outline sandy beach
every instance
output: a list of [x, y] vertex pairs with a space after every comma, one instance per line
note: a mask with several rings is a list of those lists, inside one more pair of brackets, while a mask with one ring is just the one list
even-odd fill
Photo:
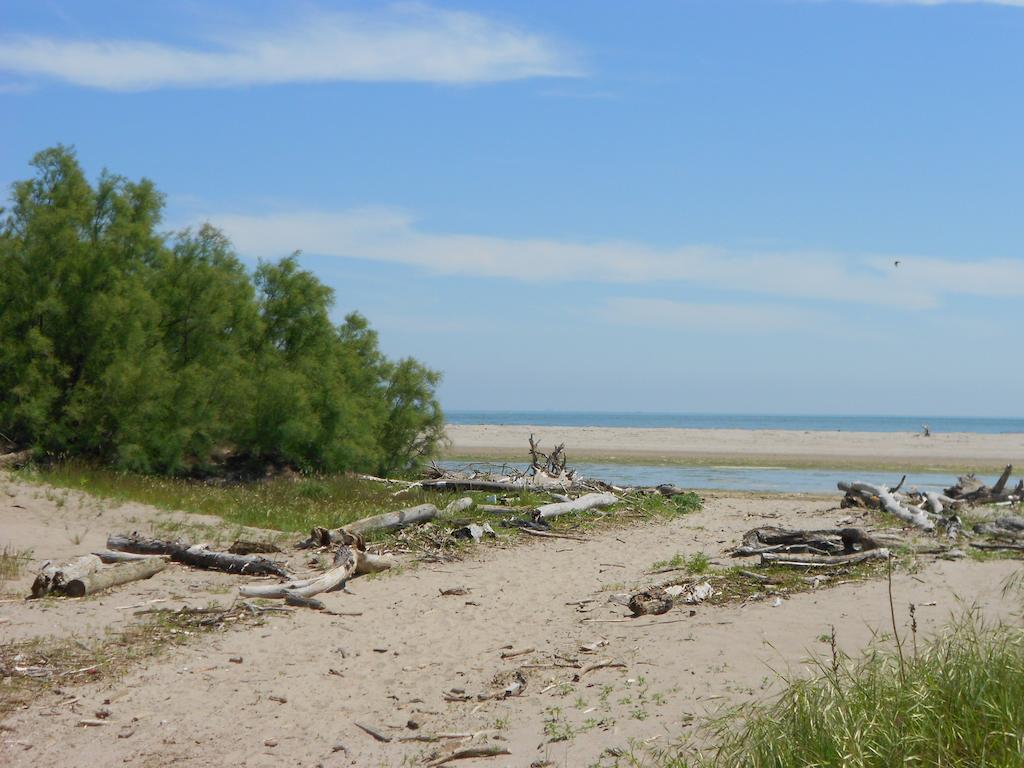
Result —
[[926, 437], [913, 433], [707, 429], [572, 427], [552, 427], [509, 425], [448, 425], [446, 433], [451, 443], [445, 455], [452, 458], [480, 458], [523, 459], [531, 433], [549, 448], [564, 442], [570, 458], [608, 461], [666, 463], [689, 465], [775, 466], [902, 470], [923, 470], [997, 472], [1006, 464], [1024, 464], [1024, 434], [945, 433]]
[[[594, 765], [608, 749], [623, 749], [633, 741], [659, 747], [693, 732], [693, 726], [727, 707], [768, 697], [779, 688], [773, 669], [795, 675], [807, 673], [806, 658], [829, 652], [821, 637], [836, 625], [841, 650], [856, 654], [891, 623], [885, 580], [844, 582], [815, 591], [634, 619], [611, 598], [672, 576], [649, 574], [654, 562], [702, 552], [722, 566], [751, 563], [728, 557], [729, 544], [756, 525], [814, 528], [865, 524], [865, 511], [836, 509], [836, 499], [708, 495], [704, 510], [668, 522], [608, 530], [580, 540], [533, 540], [509, 548], [487, 547], [459, 562], [414, 565], [379, 578], [353, 579], [349, 591], [320, 595], [336, 615], [300, 609], [255, 625], [196, 635], [115, 675], [72, 675], [24, 707], [0, 715], [0, 764], [14, 766], [280, 766], [346, 766], [424, 765], [442, 745], [416, 740], [425, 734], [480, 733], [512, 754], [497, 761], [466, 761], [466, 766]], [[103, 547], [107, 531], [146, 529], [159, 521], [216, 524], [215, 518], [163, 511], [135, 503], [115, 504], [72, 492], [22, 482], [0, 475], [0, 544], [33, 550], [31, 567], [0, 590], [0, 635], [8, 643], [52, 636], [96, 644], [144, 617], [135, 614], [148, 609], [231, 605], [247, 577], [174, 567], [146, 580], [86, 599], [24, 600], [33, 574], [45, 558], [62, 559]], [[968, 603], [990, 619], [1005, 618], [1018, 604], [1000, 591], [1003, 581], [1020, 567], [1016, 561], [927, 560], [914, 571], [899, 570], [892, 578], [901, 634], [910, 632], [904, 605], [916, 603], [921, 636], [932, 635]], [[519, 671], [527, 681], [525, 694], [479, 702], [475, 695], [505, 684]], [[564, 659], [616, 661], [577, 681]], [[296, 571], [307, 569], [308, 553], [287, 555]], [[385, 740], [373, 739], [357, 723], [376, 727]], [[467, 701], [444, 697], [452, 688], [469, 693]], [[601, 646], [597, 653], [584, 653], [587, 643]], [[466, 596], [444, 596], [458, 586]]]

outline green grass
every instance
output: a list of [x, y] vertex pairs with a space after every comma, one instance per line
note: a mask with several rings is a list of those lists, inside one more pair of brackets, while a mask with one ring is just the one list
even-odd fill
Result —
[[784, 693], [771, 704], [743, 706], [715, 722], [709, 731], [716, 749], [703, 753], [678, 747], [661, 753], [639, 750], [624, 757], [615, 764], [656, 768], [790, 768], [794, 766], [842, 766], [846, 768], [888, 768], [892, 766], [916, 766], [936, 768], [1017, 768], [1024, 763], [1024, 629], [1003, 625], [985, 625], [970, 612], [915, 654], [911, 640], [904, 643], [903, 662], [893, 648], [874, 647], [856, 661], [834, 653], [833, 659], [818, 663], [814, 677], [789, 681]]
[[32, 550], [17, 550], [9, 546], [5, 546], [0, 553], [0, 590], [2, 590], [8, 580], [12, 580], [18, 578], [31, 559], [32, 555]]
[[[392, 494], [400, 488], [343, 475], [285, 477], [242, 483], [210, 482], [135, 474], [73, 461], [21, 471], [22, 477], [54, 486], [83, 491], [97, 497], [116, 502], [140, 502], [162, 509], [220, 516], [226, 523], [281, 531], [306, 533], [315, 526], [335, 528], [365, 517], [424, 503], [434, 503], [440, 510], [459, 496], [468, 495], [483, 503], [488, 493], [441, 493], [416, 489], [396, 497]], [[615, 506], [611, 514], [599, 513], [560, 516], [551, 521], [552, 529], [582, 531], [598, 526], [625, 524], [633, 521], [670, 518], [700, 509], [702, 503], [698, 494], [688, 493], [667, 499], [658, 494], [636, 495]], [[458, 522], [490, 522], [501, 537], [512, 534], [496, 525], [498, 518], [472, 508], [456, 516]], [[547, 494], [525, 492], [512, 497], [510, 506], [530, 507], [551, 501]]]

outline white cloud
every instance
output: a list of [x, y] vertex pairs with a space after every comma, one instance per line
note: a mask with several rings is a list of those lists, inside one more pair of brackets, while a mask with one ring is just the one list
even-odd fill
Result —
[[228, 234], [240, 252], [251, 257], [276, 258], [297, 249], [315, 254], [411, 265], [436, 273], [526, 281], [585, 281], [624, 284], [682, 282], [717, 289], [781, 297], [888, 305], [917, 309], [933, 307], [946, 295], [1024, 297], [1024, 259], [956, 261], [909, 255], [844, 254], [826, 251], [745, 251], [709, 245], [684, 245], [667, 249], [628, 241], [587, 242], [546, 239], [521, 239], [426, 231], [407, 213], [390, 209], [364, 208], [332, 212], [318, 211], [255, 215], [225, 214], [206, 217]]
[[288, 26], [257, 30], [241, 30], [206, 47], [183, 47], [143, 40], [74, 40], [32, 36], [8, 36], [0, 40], [0, 70], [31, 76], [55, 78], [78, 85], [111, 90], [134, 91], [169, 87], [219, 87], [297, 82], [350, 81], [402, 81], [448, 83], [494, 82], [535, 77], [579, 75], [579, 69], [564, 48], [541, 36], [471, 13], [402, 5], [372, 15], [352, 13], [316, 13]]
[[608, 300], [598, 314], [617, 325], [627, 325], [662, 330], [681, 330], [705, 332], [745, 333], [775, 333], [794, 330], [819, 328], [829, 321], [822, 313], [779, 304], [696, 303], [654, 298], [628, 297], [615, 297]]

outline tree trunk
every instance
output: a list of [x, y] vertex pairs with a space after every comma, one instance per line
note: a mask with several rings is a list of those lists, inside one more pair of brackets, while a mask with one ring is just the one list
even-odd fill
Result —
[[70, 581], [65, 585], [64, 592], [68, 595], [74, 597], [80, 597], [133, 581], [147, 579], [166, 568], [168, 564], [163, 557], [152, 557], [144, 560], [122, 564], [77, 578]]

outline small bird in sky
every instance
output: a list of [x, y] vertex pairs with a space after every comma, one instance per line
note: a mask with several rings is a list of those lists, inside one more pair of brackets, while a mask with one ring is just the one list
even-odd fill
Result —
[[894, 263], [894, 267], [899, 267], [901, 262], [900, 260], [895, 260]]

